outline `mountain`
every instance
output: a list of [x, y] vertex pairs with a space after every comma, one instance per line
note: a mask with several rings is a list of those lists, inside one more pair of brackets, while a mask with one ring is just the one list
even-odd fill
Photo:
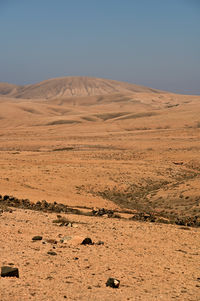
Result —
[[20, 89], [22, 87], [13, 84], [5, 83], [1, 82], [3, 83], [0, 82], [0, 96], [9, 96], [16, 95]]
[[117, 94], [144, 93], [157, 93], [161, 91], [142, 86], [137, 85], [128, 83], [105, 79], [88, 77], [64, 77], [62, 78], [58, 78], [46, 80], [35, 84], [28, 85], [22, 86], [18, 86], [6, 83], [0, 83], [0, 96], [7, 96], [16, 98], [29, 99], [46, 99], [67, 97], [78, 96], [97, 96], [113, 94]]

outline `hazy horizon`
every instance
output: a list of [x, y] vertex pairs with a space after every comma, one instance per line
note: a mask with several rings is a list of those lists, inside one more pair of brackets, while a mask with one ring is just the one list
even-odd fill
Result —
[[163, 2], [156, 0], [149, 1], [145, 0], [139, 1], [120, 0], [100, 1], [91, 0], [59, 1], [30, 1], [20, 0], [16, 1], [0, 1], [1, 50], [0, 63], [0, 82], [6, 82], [19, 85], [31, 84], [53, 78], [69, 76], [84, 76], [102, 78], [132, 83], [162, 90], [185, 94], [200, 94], [200, 10], [200, 5], [199, 1], [180, 0]]

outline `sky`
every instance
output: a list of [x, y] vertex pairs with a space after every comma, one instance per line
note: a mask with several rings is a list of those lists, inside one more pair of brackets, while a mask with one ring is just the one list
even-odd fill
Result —
[[7, 82], [22, 85], [39, 82], [51, 78], [67, 76], [87, 76], [114, 79], [179, 93], [192, 94], [200, 94], [200, 0], [55, 0], [0, 0], [0, 82]]

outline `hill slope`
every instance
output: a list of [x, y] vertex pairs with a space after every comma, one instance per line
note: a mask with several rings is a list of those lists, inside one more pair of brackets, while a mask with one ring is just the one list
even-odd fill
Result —
[[51, 79], [35, 84], [23, 86], [19, 87], [14, 85], [4, 83], [0, 83], [0, 95], [6, 96], [10, 96], [18, 98], [30, 99], [38, 99], [40, 98], [45, 99], [61, 97], [82, 96], [89, 96], [104, 95], [120, 93], [122, 94], [133, 93], [138, 93], [142, 92], [149, 93], [155, 93], [159, 91], [153, 89], [141, 86], [128, 83], [111, 80], [97, 78], [83, 77], [65, 77], [59, 78]]
[[14, 93], [15, 95], [19, 92], [17, 91], [20, 90], [20, 86], [19, 86], [12, 84], [0, 82], [0, 96], [12, 96]]

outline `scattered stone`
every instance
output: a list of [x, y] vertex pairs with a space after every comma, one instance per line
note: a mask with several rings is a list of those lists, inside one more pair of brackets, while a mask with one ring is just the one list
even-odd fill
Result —
[[93, 245], [93, 243], [91, 239], [92, 238], [88, 238], [88, 237], [84, 239], [81, 244], [84, 245]]
[[57, 215], [58, 219], [57, 220], [53, 220], [53, 223], [58, 224], [60, 226], [66, 226], [71, 227], [72, 225], [73, 224], [66, 219], [67, 218], [60, 216], [62, 215]]
[[170, 224], [170, 220], [166, 218], [162, 217], [158, 217], [157, 219], [156, 217], [156, 221], [157, 223]]
[[57, 255], [57, 253], [53, 251], [49, 251], [46, 253], [53, 256]]
[[5, 201], [9, 199], [9, 196], [8, 195], [4, 195], [3, 200]]
[[73, 238], [69, 236], [67, 236], [63, 237], [60, 241], [62, 243], [68, 243], [66, 242], [72, 239]]
[[55, 279], [51, 276], [47, 276], [46, 279], [46, 280], [50, 280]]
[[183, 164], [182, 160], [181, 162], [171, 162], [175, 165], [183, 165]]
[[112, 210], [108, 210], [104, 208], [100, 208], [102, 209], [93, 209], [92, 211], [92, 215], [98, 216], [102, 216], [107, 214], [108, 217], [112, 217], [114, 213], [114, 211]]
[[120, 283], [120, 281], [114, 278], [109, 278], [106, 283], [106, 287], [107, 286], [114, 288], [118, 288]]
[[153, 213], [149, 213], [140, 212], [136, 213], [129, 219], [131, 220], [144, 221], [151, 222], [155, 222], [156, 220], [156, 218], [154, 214]]
[[2, 266], [1, 269], [1, 277], [15, 277], [19, 278], [19, 272], [18, 268], [16, 268], [8, 266]]
[[70, 222], [65, 226], [68, 227], [72, 227], [74, 225]]
[[[60, 226], [68, 226], [69, 221], [62, 221], [62, 217], [59, 213], [70, 213], [78, 215], [93, 216], [105, 216], [113, 218], [120, 218], [120, 215], [114, 211], [103, 208], [100, 209], [96, 208], [89, 212], [85, 212], [75, 208], [69, 207], [61, 203], [58, 204], [57, 202], [50, 203], [45, 200], [36, 202], [32, 202], [28, 199], [20, 199], [16, 197], [7, 195], [0, 195], [0, 202], [2, 207], [3, 212], [12, 212], [12, 209], [7, 207], [12, 207], [33, 210], [47, 212], [54, 212], [58, 213], [57, 219], [56, 223]], [[158, 222], [174, 224], [181, 226], [192, 227], [200, 227], [200, 215], [192, 216], [178, 216], [168, 217], [166, 216], [164, 217], [157, 212], [134, 212], [130, 211], [126, 213], [131, 213], [135, 214], [129, 220], [135, 220], [149, 222]], [[72, 221], [70, 227], [78, 227]], [[180, 198], [184, 197], [181, 193]], [[200, 199], [198, 196], [197, 201], [200, 201]], [[3, 214], [1, 210], [0, 215]], [[61, 222], [58, 220], [61, 219]]]
[[57, 241], [54, 239], [47, 239], [46, 242], [52, 244], [57, 244]]
[[88, 289], [92, 289], [92, 287], [90, 286], [88, 286]]
[[100, 240], [95, 244], [98, 245], [104, 245], [104, 242]]
[[42, 236], [35, 236], [31, 239], [34, 241], [42, 240]]

